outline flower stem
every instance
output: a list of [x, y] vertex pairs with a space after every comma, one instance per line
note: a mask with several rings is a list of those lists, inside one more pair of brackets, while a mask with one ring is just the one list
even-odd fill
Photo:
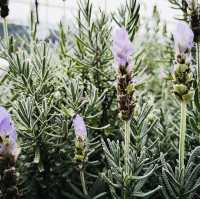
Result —
[[86, 189], [85, 177], [84, 172], [81, 168], [80, 172], [80, 176], [82, 188], [85, 195], [88, 195], [87, 188]]
[[126, 121], [124, 123], [125, 132], [124, 133], [125, 144], [124, 148], [125, 147], [124, 151], [124, 155], [125, 169], [125, 174], [128, 175], [129, 173], [129, 163], [128, 165], [129, 159], [129, 153], [130, 137], [130, 120]]
[[200, 73], [199, 75], [200, 71], [200, 45], [198, 41], [196, 44], [196, 52], [197, 56], [196, 54], [197, 64], [197, 84], [199, 84], [199, 79]]
[[185, 144], [186, 128], [186, 119], [187, 105], [185, 101], [182, 101], [181, 104], [181, 117], [180, 126], [179, 145], [179, 172], [184, 171], [185, 167], [184, 163], [185, 149]]
[[3, 21], [3, 28], [4, 38], [6, 42], [7, 47], [6, 45], [7, 49], [9, 47], [9, 43], [8, 32], [8, 27], [6, 18], [4, 18]]
[[[126, 121], [124, 121], [124, 143], [125, 141], [124, 148], [124, 155], [125, 171], [125, 176], [128, 176], [129, 174], [129, 155], [130, 139], [130, 120]], [[124, 183], [125, 188], [123, 194], [123, 199], [128, 199], [128, 194], [126, 189], [127, 185], [126, 179]]]

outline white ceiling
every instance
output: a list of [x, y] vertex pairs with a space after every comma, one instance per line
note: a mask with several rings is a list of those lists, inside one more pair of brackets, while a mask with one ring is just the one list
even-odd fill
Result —
[[[57, 25], [60, 21], [65, 18], [69, 24], [73, 19], [76, 14], [77, 4], [78, 0], [66, 0], [64, 4], [62, 0], [38, 0], [40, 4], [39, 9], [40, 17], [40, 21], [43, 26], [53, 26]], [[21, 24], [26, 25], [29, 23], [31, 6], [32, 8], [34, 5], [33, 0], [10, 0], [10, 10], [9, 21], [17, 24]], [[173, 18], [175, 14], [175, 11], [171, 9], [169, 5], [168, 0], [138, 0], [141, 4], [141, 14], [146, 17], [150, 17], [152, 12], [153, 4], [157, 4], [159, 8], [162, 20], [169, 22], [173, 21]], [[99, 6], [100, 8], [109, 12], [115, 10], [126, 0], [92, 0], [92, 1], [96, 10]]]

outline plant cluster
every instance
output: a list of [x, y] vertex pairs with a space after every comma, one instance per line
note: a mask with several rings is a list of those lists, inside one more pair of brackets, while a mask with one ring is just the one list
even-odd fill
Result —
[[8, 2], [3, 0], [0, 4], [1, 15], [3, 19], [4, 34], [0, 46], [0, 144], [0, 198], [5, 199], [111, 199], [136, 199], [140, 198], [149, 199], [195, 199], [200, 198], [200, 136], [199, 65], [200, 61], [198, 32], [199, 24], [195, 23], [196, 30], [193, 26], [193, 15], [189, 16], [189, 11], [197, 14], [198, 6], [194, 1], [184, 1], [187, 9], [183, 8], [182, 2], [175, 0], [169, 0], [173, 5], [181, 6], [186, 22], [177, 22], [176, 28], [172, 35], [168, 33], [167, 25], [161, 22], [157, 8], [154, 8], [150, 25], [149, 20], [140, 17], [140, 6], [137, 0], [129, 0], [116, 11], [110, 14], [106, 13], [102, 10], [95, 11], [91, 0], [80, 0], [78, 11], [73, 30], [60, 23], [57, 43], [52, 43], [50, 39], [42, 40], [38, 38], [38, 23], [32, 12], [29, 33], [18, 37], [11, 35], [8, 31], [6, 15], [2, 15], [4, 7], [8, 8]]

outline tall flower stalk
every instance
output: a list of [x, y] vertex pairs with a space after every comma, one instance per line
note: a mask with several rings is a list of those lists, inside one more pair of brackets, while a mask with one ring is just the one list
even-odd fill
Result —
[[85, 169], [84, 164], [87, 159], [86, 148], [87, 131], [84, 120], [83, 119], [78, 113], [73, 119], [73, 124], [75, 132], [76, 137], [75, 146], [75, 158], [74, 158], [77, 163], [78, 161], [79, 166], [80, 174], [81, 183], [84, 195], [88, 195], [87, 187], [86, 184], [85, 179], [85, 175], [84, 171]]
[[197, 41], [196, 46], [196, 56], [197, 70], [197, 83], [199, 84], [200, 69], [200, 42]]
[[180, 128], [180, 132], [179, 149], [179, 170], [182, 171], [185, 169], [184, 161], [185, 153], [185, 142], [186, 126], [186, 119], [187, 105], [185, 101], [182, 101], [181, 104], [181, 115]]
[[118, 70], [117, 83], [117, 94], [118, 106], [120, 114], [121, 119], [123, 120], [124, 126], [124, 154], [125, 170], [125, 174], [128, 175], [129, 173], [129, 158], [130, 138], [130, 131], [131, 131], [130, 127], [130, 123], [131, 115], [132, 115], [135, 104], [134, 100], [133, 99], [134, 88], [132, 82], [132, 67], [130, 63], [132, 54], [133, 54], [133, 45], [129, 39], [129, 37], [127, 31], [123, 28], [119, 28], [117, 29], [116, 29], [113, 35], [113, 53], [115, 61], [117, 65]]
[[190, 64], [191, 66], [191, 49], [193, 45], [193, 43], [194, 35], [192, 31], [186, 23], [178, 23], [174, 32], [173, 31], [174, 43], [175, 41], [176, 58], [173, 73], [173, 91], [176, 96], [180, 102], [181, 108], [180, 134], [179, 135], [179, 168], [180, 172], [183, 172], [185, 168], [184, 162], [185, 154], [185, 147], [186, 125], [187, 102], [190, 101], [193, 95], [192, 87], [193, 77], [193, 73], [192, 75]]

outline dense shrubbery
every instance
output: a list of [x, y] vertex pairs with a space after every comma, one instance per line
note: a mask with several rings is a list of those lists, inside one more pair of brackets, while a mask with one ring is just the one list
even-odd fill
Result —
[[[128, 1], [118, 10], [110, 15], [106, 14], [101, 10], [94, 14], [92, 2], [82, 0], [80, 4], [76, 20], [76, 25], [74, 33], [63, 24], [59, 25], [58, 42], [53, 44], [51, 40], [41, 41], [37, 36], [38, 30], [32, 13], [31, 18], [30, 35], [14, 37], [7, 32], [7, 22], [4, 18], [4, 35], [2, 39], [0, 56], [9, 63], [9, 71], [1, 72], [0, 97], [1, 105], [9, 111], [15, 125], [11, 127], [12, 122], [9, 114], [3, 109], [0, 113], [0, 150], [1, 198], [50, 199], [91, 199], [110, 198], [121, 199], [138, 198], [195, 199], [200, 198], [200, 164], [199, 113], [200, 109], [199, 92], [199, 33], [192, 20], [197, 8], [194, 5], [182, 10], [186, 21], [191, 22], [195, 36], [195, 40], [192, 50], [192, 61], [190, 55], [191, 46], [187, 43], [192, 40], [190, 29], [185, 25], [180, 27], [183, 35], [174, 35], [176, 46], [175, 54], [171, 34], [167, 32], [167, 25], [161, 22], [155, 6], [151, 20], [141, 18], [139, 21], [140, 6], [136, 0]], [[123, 28], [112, 38], [112, 27], [114, 23]], [[15, 127], [17, 132], [19, 148], [15, 144]], [[181, 6], [180, 1], [170, 0], [175, 6]]]

